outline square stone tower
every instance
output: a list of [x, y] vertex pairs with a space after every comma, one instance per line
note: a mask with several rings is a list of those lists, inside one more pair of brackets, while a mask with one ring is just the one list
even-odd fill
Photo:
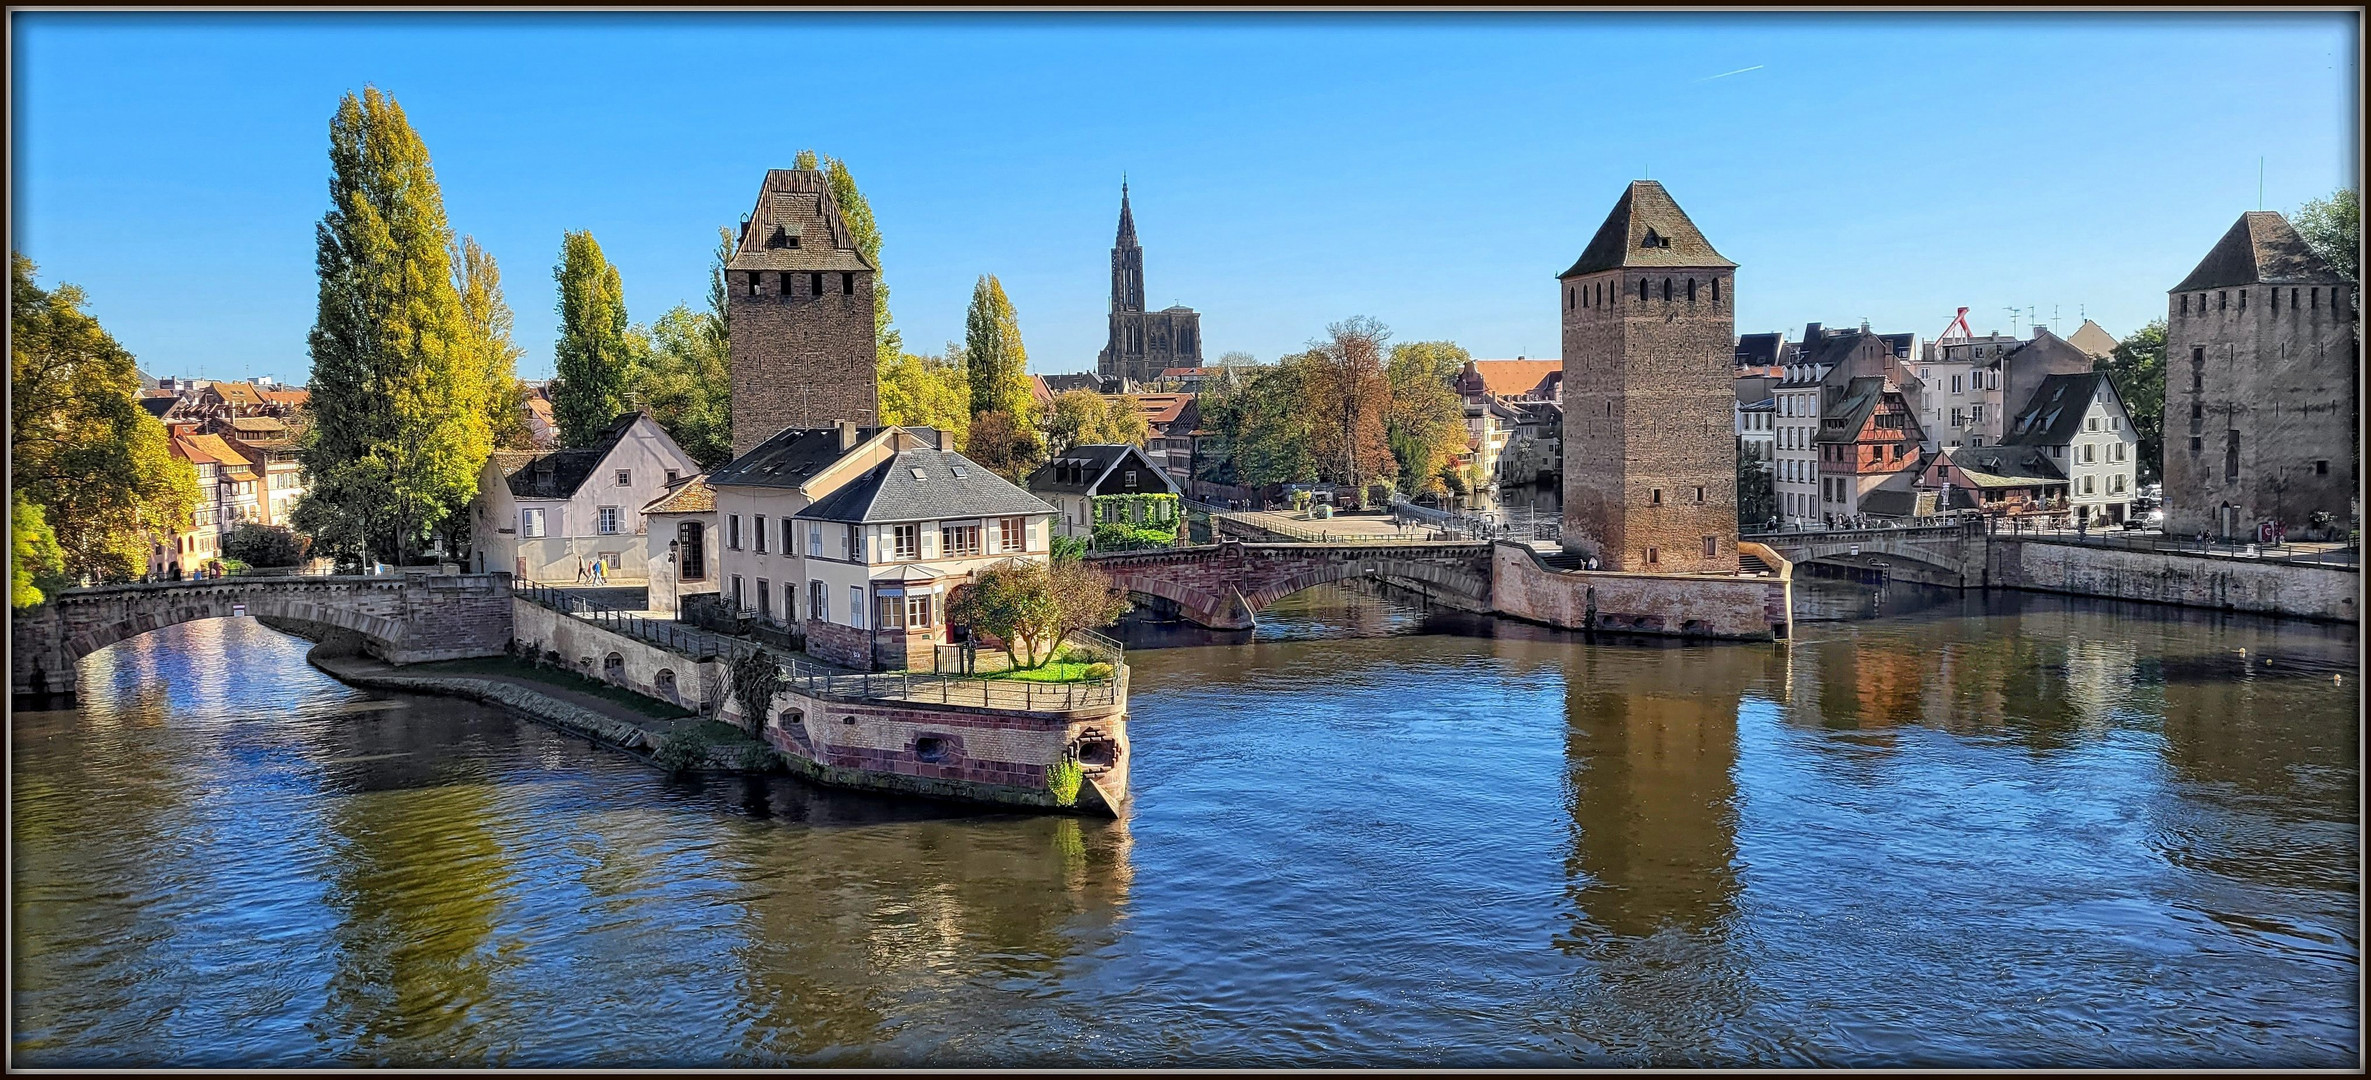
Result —
[[1559, 276], [1564, 370], [1564, 548], [1598, 558], [1603, 569], [1649, 573], [1731, 573], [1738, 567], [1733, 419], [1734, 264], [1720, 256], [1658, 182], [1632, 182], [1574, 265]]
[[786, 427], [819, 428], [847, 420], [863, 428], [877, 424], [877, 389], [873, 291], [876, 268], [859, 252], [820, 170], [768, 170], [755, 207], [742, 225], [735, 252], [726, 263], [727, 321], [731, 353], [732, 452], [738, 458]]
[[2215, 537], [2249, 541], [2261, 521], [2280, 521], [2296, 532], [2317, 512], [2328, 512], [2343, 530], [2357, 486], [2358, 344], [2354, 289], [2311, 250], [2281, 214], [2261, 211], [2244, 213], [2188, 277], [2169, 292], [2163, 440], [2164, 529], [2176, 536], [2206, 531]]

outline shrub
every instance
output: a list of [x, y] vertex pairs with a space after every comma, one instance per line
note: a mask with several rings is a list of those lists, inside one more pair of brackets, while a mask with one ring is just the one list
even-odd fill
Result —
[[705, 763], [708, 742], [690, 728], [682, 728], [664, 737], [655, 749], [653, 759], [671, 775], [679, 775]]
[[1082, 560], [1087, 553], [1090, 545], [1087, 539], [1063, 536], [1053, 536], [1051, 544], [1051, 557], [1054, 562], [1077, 562]]
[[1083, 769], [1079, 762], [1066, 753], [1048, 768], [1047, 779], [1049, 789], [1054, 795], [1058, 806], [1066, 807], [1074, 806], [1083, 781]]
[[737, 758], [737, 766], [744, 770], [756, 772], [764, 772], [771, 771], [777, 763], [775, 750], [759, 743], [743, 747]]
[[1114, 676], [1114, 666], [1106, 662], [1094, 662], [1086, 665], [1084, 672], [1085, 677], [1089, 679], [1108, 679]]

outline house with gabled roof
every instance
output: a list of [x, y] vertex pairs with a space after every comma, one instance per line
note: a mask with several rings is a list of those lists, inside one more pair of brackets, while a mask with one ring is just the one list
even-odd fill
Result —
[[1181, 494], [1180, 484], [1149, 453], [1133, 444], [1085, 444], [1074, 446], [1044, 463], [1027, 478], [1027, 491], [1056, 509], [1055, 527], [1060, 535], [1077, 538], [1091, 537], [1095, 523], [1095, 498], [1116, 495]]
[[[1879, 375], [1852, 378], [1823, 416], [1815, 440], [1820, 471], [1820, 520], [1824, 523], [1847, 521], [1872, 513], [1866, 502], [1876, 492], [1912, 493], [1920, 474], [1923, 435], [1914, 410], [1900, 390]], [[1899, 501], [1880, 499], [1880, 505], [1891, 506]]]
[[2137, 491], [2138, 436], [2114, 382], [2104, 371], [2046, 376], [2026, 403], [2008, 422], [2002, 446], [2032, 447], [2048, 454], [2055, 468], [2067, 478], [2067, 501], [2094, 526], [2121, 524], [2129, 517]]
[[549, 451], [496, 451], [479, 474], [479, 492], [471, 505], [474, 570], [507, 571], [529, 581], [575, 582], [579, 566], [604, 565], [607, 580], [635, 582], [647, 579], [644, 508], [671, 485], [700, 471], [697, 463], [645, 411], [622, 414], [586, 447]]
[[679, 478], [642, 508], [645, 525], [645, 561], [648, 583], [647, 605], [651, 611], [681, 613], [683, 596], [718, 592], [715, 490], [705, 474]]

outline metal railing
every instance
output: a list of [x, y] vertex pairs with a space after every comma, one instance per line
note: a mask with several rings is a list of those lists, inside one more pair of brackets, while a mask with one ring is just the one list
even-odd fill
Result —
[[726, 658], [736, 665], [752, 654], [762, 654], [777, 662], [786, 688], [814, 697], [850, 701], [889, 701], [962, 706], [1001, 711], [1058, 712], [1116, 704], [1124, 677], [1124, 645], [1092, 630], [1073, 632], [1064, 651], [1081, 653], [1113, 665], [1111, 677], [1069, 682], [1035, 682], [1019, 679], [913, 672], [861, 673], [786, 654], [753, 641], [726, 637], [679, 623], [612, 609], [569, 594], [567, 590], [532, 581], [513, 580], [513, 594], [547, 608], [697, 659]]
[[1996, 530], [1995, 535], [2080, 546], [2292, 563], [2304, 565], [2359, 566], [2361, 552], [2357, 543], [2336, 544], [2227, 542], [2209, 538], [2169, 536], [2157, 533], [2131, 534], [2097, 530], [2080, 533], [2070, 529], [2065, 530], [2009, 527]]

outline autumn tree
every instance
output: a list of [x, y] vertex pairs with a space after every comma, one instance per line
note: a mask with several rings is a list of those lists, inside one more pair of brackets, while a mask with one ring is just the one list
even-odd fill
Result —
[[1372, 318], [1360, 316], [1328, 325], [1328, 337], [1314, 342], [1305, 357], [1307, 405], [1314, 418], [1312, 452], [1322, 478], [1365, 492], [1368, 479], [1390, 474], [1395, 465], [1386, 437], [1391, 401], [1390, 385], [1385, 371], [1383, 345], [1390, 335], [1388, 329]]
[[1141, 446], [1150, 438], [1151, 430], [1140, 401], [1132, 395], [1107, 397], [1085, 390], [1072, 390], [1056, 396], [1048, 410], [1044, 426], [1049, 454], [1059, 455], [1074, 446], [1097, 444], [1129, 444]]
[[2116, 346], [2104, 366], [2123, 401], [2137, 439], [2136, 477], [2139, 483], [2155, 482], [2161, 478], [2164, 446], [2165, 369], [2168, 325], [2162, 318], [2140, 327]]
[[606, 259], [590, 231], [566, 232], [560, 261], [553, 273], [558, 286], [559, 337], [555, 347], [555, 384], [551, 389], [554, 417], [563, 447], [588, 446], [628, 408], [628, 393], [635, 376], [627, 313], [618, 272]]
[[1001, 642], [1013, 668], [1036, 669], [1059, 657], [1066, 641], [1079, 631], [1108, 625], [1130, 609], [1126, 594], [1098, 570], [1079, 561], [1066, 560], [1051, 564], [1011, 561], [978, 572], [973, 581], [957, 588], [949, 600], [948, 621], [984, 632]]
[[1027, 359], [1013, 306], [995, 275], [979, 277], [967, 314], [965, 348], [973, 414], [1004, 413], [1026, 428], [1035, 412], [1027, 374]]
[[1385, 372], [1391, 401], [1386, 423], [1386, 440], [1398, 468], [1398, 488], [1407, 495], [1447, 494], [1459, 460], [1469, 447], [1463, 402], [1453, 388], [1453, 381], [1471, 357], [1464, 348], [1450, 342], [1418, 342], [1393, 345]]
[[2293, 217], [2293, 225], [2311, 249], [2349, 282], [2358, 281], [2361, 210], [2356, 189], [2343, 188], [2326, 198], [2307, 201]]
[[1000, 411], [975, 414], [962, 442], [964, 455], [1008, 480], [1020, 485], [1046, 458], [1044, 448], [1033, 428], [1015, 419], [1012, 414]]
[[405, 562], [437, 526], [468, 504], [493, 441], [485, 397], [489, 380], [480, 367], [452, 265], [453, 240], [427, 150], [395, 101], [372, 86], [360, 99], [346, 94], [330, 124], [330, 208], [317, 227], [318, 311], [307, 341], [313, 364], [310, 406], [313, 416], [300, 455], [311, 481], [294, 521], [323, 547], [361, 557], [388, 555]]
[[84, 293], [72, 284], [45, 291], [35, 283], [36, 265], [20, 253], [12, 255], [11, 332], [11, 478], [14, 491], [11, 548], [19, 563], [12, 575], [12, 600], [32, 596], [64, 575], [123, 581], [144, 571], [152, 534], [170, 535], [187, 527], [200, 497], [193, 466], [172, 456], [165, 426], [137, 404], [139, 377], [133, 358], [83, 307]]

